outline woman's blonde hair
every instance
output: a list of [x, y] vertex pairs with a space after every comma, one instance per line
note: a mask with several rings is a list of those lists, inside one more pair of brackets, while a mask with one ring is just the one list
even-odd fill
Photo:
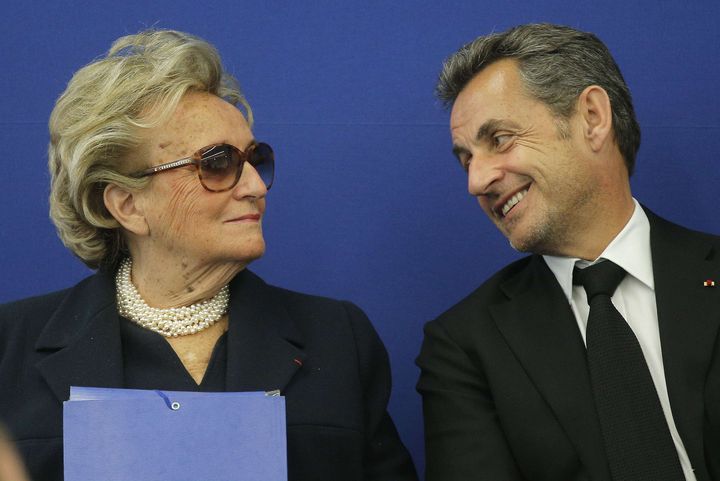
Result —
[[173, 30], [150, 30], [117, 39], [105, 56], [78, 70], [57, 102], [50, 117], [49, 171], [51, 175], [50, 216], [63, 243], [90, 268], [114, 268], [121, 257], [127, 254], [127, 247], [119, 224], [104, 206], [103, 195], [105, 187], [111, 183], [132, 190], [143, 189], [149, 178], [137, 179], [126, 175], [141, 166], [137, 157], [142, 141], [142, 131], [162, 124], [175, 110], [179, 102], [188, 91], [206, 92], [219, 96], [234, 105], [241, 104], [245, 109], [248, 121], [252, 125], [252, 113], [234, 77], [224, 71], [218, 52], [211, 44], [195, 36]]

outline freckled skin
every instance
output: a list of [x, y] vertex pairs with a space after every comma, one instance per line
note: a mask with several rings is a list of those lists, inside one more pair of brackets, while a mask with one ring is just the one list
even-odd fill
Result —
[[[134, 196], [136, 204], [144, 216], [147, 232], [143, 235], [129, 235], [130, 249], [134, 260], [133, 281], [147, 302], [158, 307], [185, 305], [213, 295], [237, 273], [263, 254], [265, 248], [261, 222], [227, 222], [245, 215], [264, 213], [266, 189], [255, 169], [246, 164], [237, 186], [229, 191], [216, 193], [205, 190], [200, 183], [194, 166], [179, 168], [153, 176], [148, 187]], [[148, 132], [145, 150], [148, 165], [156, 165], [186, 157], [201, 148], [216, 143], [229, 143], [243, 150], [254, 140], [249, 126], [238, 109], [217, 97], [206, 93], [189, 93], [183, 99], [175, 112], [165, 124]]]
[[[517, 250], [546, 254], [568, 255], [578, 241], [577, 234], [591, 224], [603, 202], [602, 175], [597, 165], [589, 160], [590, 155], [582, 140], [580, 121], [573, 116], [568, 121], [569, 139], [563, 138], [557, 126], [557, 121], [546, 106], [526, 94], [514, 60], [500, 60], [487, 67], [469, 82], [456, 99], [451, 116], [451, 131], [453, 142], [461, 160], [467, 161], [469, 192], [476, 197], [483, 210]], [[519, 191], [529, 187], [528, 194], [504, 217], [498, 213], [505, 202]], [[478, 130], [491, 119], [501, 126], [483, 139], [476, 139]]]

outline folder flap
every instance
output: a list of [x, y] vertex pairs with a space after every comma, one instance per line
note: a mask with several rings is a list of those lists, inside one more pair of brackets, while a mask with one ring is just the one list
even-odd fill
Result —
[[156, 480], [195, 481], [199, 479], [226, 480], [256, 480], [287, 481], [285, 399], [281, 396], [265, 396], [265, 392], [247, 393], [210, 393], [73, 388], [70, 401], [64, 402], [65, 481], [145, 481]]
[[[237, 397], [260, 396], [268, 395], [268, 393], [261, 391], [241, 392], [199, 392], [177, 391], [163, 391], [151, 390], [129, 389], [86, 387], [70, 386], [70, 401], [81, 400], [100, 400], [123, 399], [152, 399], [156, 397], [158, 392], [166, 393], [168, 397], [179, 396], [185, 399], [193, 397], [204, 397], [218, 394], [223, 397]], [[270, 391], [269, 393], [279, 393], [279, 391]]]

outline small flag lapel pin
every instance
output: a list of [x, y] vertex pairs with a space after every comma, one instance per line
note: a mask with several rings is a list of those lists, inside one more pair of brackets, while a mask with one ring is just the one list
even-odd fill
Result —
[[714, 280], [710, 279], [703, 281], [703, 286], [706, 287], [714, 287], [716, 286], [716, 282]]

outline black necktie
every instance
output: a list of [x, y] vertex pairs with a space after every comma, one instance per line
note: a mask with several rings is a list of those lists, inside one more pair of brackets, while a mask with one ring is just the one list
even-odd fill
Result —
[[604, 261], [583, 270], [575, 268], [573, 282], [584, 286], [590, 308], [586, 332], [587, 357], [592, 387], [610, 469], [614, 481], [681, 481], [685, 479], [654, 384], [637, 338], [625, 320], [612, 304], [611, 297], [626, 273], [622, 268], [609, 261]]

